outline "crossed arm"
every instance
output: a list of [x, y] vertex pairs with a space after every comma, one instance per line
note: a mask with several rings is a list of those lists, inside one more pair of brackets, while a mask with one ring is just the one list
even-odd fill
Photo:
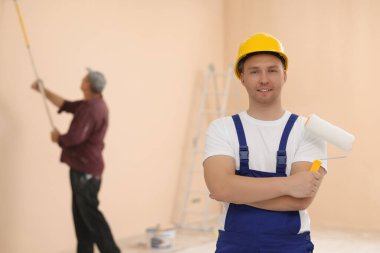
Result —
[[204, 174], [206, 183], [210, 193], [210, 197], [216, 200], [225, 202], [248, 205], [263, 209], [277, 211], [289, 211], [306, 209], [312, 202], [318, 190], [323, 178], [324, 172], [323, 168], [320, 172], [309, 172], [311, 162], [297, 162], [292, 165], [292, 174], [288, 177], [257, 178], [235, 175], [235, 161], [232, 157], [226, 156], [212, 156], [205, 160], [204, 165]]

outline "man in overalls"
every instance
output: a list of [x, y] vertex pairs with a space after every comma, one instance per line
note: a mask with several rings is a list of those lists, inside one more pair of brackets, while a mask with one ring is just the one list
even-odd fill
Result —
[[312, 203], [325, 173], [326, 163], [323, 163], [319, 172], [308, 172], [313, 160], [326, 156], [326, 144], [323, 140], [309, 135], [304, 129], [305, 118], [299, 117], [283, 108], [281, 100], [281, 92], [287, 78], [288, 59], [279, 40], [268, 34], [260, 33], [253, 36], [241, 45], [235, 67], [235, 73], [246, 89], [249, 99], [249, 109], [234, 116], [217, 119], [211, 123], [207, 131], [204, 164], [205, 181], [210, 192], [210, 197], [224, 203], [216, 252], [221, 253], [302, 253], [313, 252], [314, 246], [310, 238], [310, 221], [306, 208]]

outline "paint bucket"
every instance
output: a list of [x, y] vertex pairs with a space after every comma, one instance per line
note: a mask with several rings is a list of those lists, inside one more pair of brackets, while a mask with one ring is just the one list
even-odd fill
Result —
[[162, 228], [158, 224], [158, 226], [146, 229], [148, 244], [148, 248], [151, 250], [163, 250], [170, 249], [175, 246], [174, 245], [176, 233], [176, 231], [174, 227], [170, 226]]

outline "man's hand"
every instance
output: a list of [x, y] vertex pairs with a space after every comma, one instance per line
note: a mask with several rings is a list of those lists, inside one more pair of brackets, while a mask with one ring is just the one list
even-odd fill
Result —
[[39, 92], [40, 92], [39, 86], [39, 82], [44, 82], [40, 79], [35, 80], [31, 85], [31, 88], [36, 91]]
[[323, 175], [319, 172], [302, 171], [294, 174], [287, 178], [289, 179], [287, 183], [289, 184], [288, 191], [288, 195], [289, 195], [296, 198], [303, 198], [314, 197], [317, 192], [320, 185], [322, 181]]
[[59, 131], [55, 128], [51, 131], [51, 138], [52, 142], [57, 143], [60, 135]]

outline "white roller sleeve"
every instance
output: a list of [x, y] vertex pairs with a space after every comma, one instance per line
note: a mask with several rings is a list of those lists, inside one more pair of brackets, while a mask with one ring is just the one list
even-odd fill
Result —
[[352, 147], [352, 144], [355, 139], [353, 135], [342, 129], [320, 118], [315, 114], [311, 114], [305, 124], [305, 129], [313, 134], [338, 147], [346, 151], [351, 151]]

